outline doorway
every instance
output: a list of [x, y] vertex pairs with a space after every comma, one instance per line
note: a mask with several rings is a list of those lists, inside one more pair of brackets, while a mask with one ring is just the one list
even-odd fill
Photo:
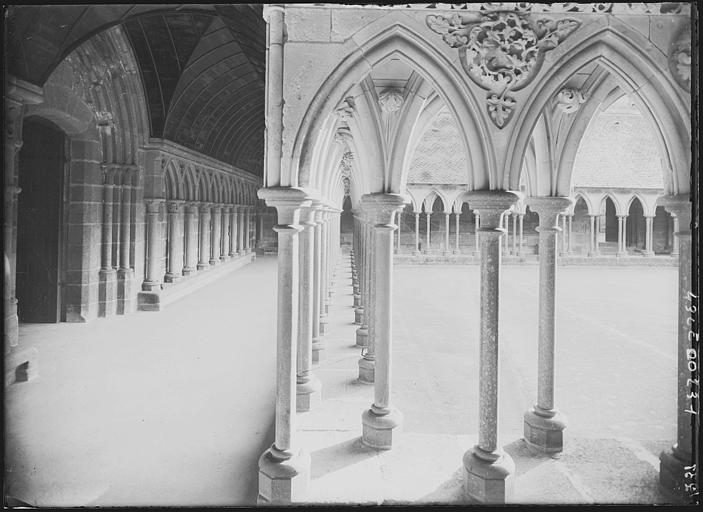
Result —
[[66, 320], [63, 296], [64, 270], [63, 242], [64, 234], [64, 179], [67, 151], [67, 139], [63, 131], [49, 121], [35, 117], [28, 117], [23, 124], [23, 144], [19, 154], [19, 185], [21, 192], [18, 197], [17, 242], [17, 274], [16, 295], [18, 299], [18, 321], [25, 323], [54, 323]]

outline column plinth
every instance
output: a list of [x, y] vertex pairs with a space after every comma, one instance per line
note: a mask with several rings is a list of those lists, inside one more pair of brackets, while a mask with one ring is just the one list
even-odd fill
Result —
[[480, 227], [478, 231], [479, 246], [481, 258], [480, 301], [479, 434], [478, 444], [465, 453], [463, 460], [465, 471], [465, 491], [469, 497], [481, 502], [504, 503], [511, 494], [514, 483], [514, 463], [510, 455], [499, 449], [497, 441], [498, 423], [498, 366], [499, 284], [501, 253], [501, 237], [506, 232], [502, 225], [503, 216], [518, 199], [515, 194], [504, 191], [469, 192], [469, 202], [480, 215]]

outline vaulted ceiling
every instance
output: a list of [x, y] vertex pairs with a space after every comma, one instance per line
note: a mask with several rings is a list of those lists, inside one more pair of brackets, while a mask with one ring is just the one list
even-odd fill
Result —
[[10, 74], [39, 86], [44, 84], [58, 64], [75, 48], [93, 35], [114, 25], [122, 25], [135, 53], [144, 86], [152, 137], [168, 139], [260, 176], [263, 172], [265, 60], [265, 26], [260, 5], [237, 4], [233, 5], [133, 5], [46, 6], [17, 6], [9, 8], [7, 19], [7, 69]]

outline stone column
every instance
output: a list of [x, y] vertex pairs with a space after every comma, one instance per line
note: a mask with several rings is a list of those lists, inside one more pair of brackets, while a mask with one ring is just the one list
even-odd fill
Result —
[[323, 302], [325, 315], [328, 315], [331, 302], [330, 300], [331, 290], [331, 278], [332, 256], [331, 231], [331, 210], [327, 207], [324, 212], [323, 234], [324, 238], [324, 277]]
[[[283, 504], [301, 499], [306, 493], [309, 482], [310, 456], [301, 450], [296, 441], [297, 376], [296, 372], [299, 311], [299, 233], [301, 229], [299, 222], [300, 209], [312, 205], [302, 190], [292, 188], [277, 187], [259, 189], [259, 198], [266, 199], [267, 205], [277, 208], [278, 222], [274, 229], [278, 236], [277, 335], [275, 412], [274, 444], [259, 457], [259, 503]], [[282, 11], [274, 10], [272, 16]]]
[[498, 368], [499, 282], [501, 255], [501, 240], [504, 230], [501, 226], [502, 215], [517, 201], [517, 195], [504, 191], [485, 191], [470, 193], [469, 203], [480, 213], [481, 224], [479, 234], [481, 256], [480, 305], [479, 434], [478, 444], [466, 452], [463, 459], [465, 470], [465, 490], [470, 497], [480, 502], [497, 503], [504, 503], [512, 492], [515, 465], [511, 457], [500, 449], [497, 442]]
[[109, 169], [103, 169], [103, 200], [102, 211], [103, 215], [102, 234], [102, 238], [101, 267], [99, 273], [99, 299], [98, 316], [103, 317], [107, 317], [116, 314], [117, 309], [116, 296], [116, 272], [112, 267], [113, 208], [112, 203], [114, 192], [114, 187], [112, 175], [113, 171]]
[[122, 200], [121, 205], [120, 262], [120, 266], [117, 272], [117, 314], [127, 314], [133, 311], [134, 305], [132, 285], [134, 272], [130, 265], [131, 239], [131, 229], [132, 187], [131, 182], [133, 170], [124, 169], [124, 181], [121, 187]]
[[561, 243], [560, 255], [565, 255], [568, 253], [567, 244], [567, 214], [560, 214], [559, 217], [560, 217], [562, 226], [561, 227], [560, 239]]
[[315, 263], [315, 206], [300, 208], [300, 225], [302, 229], [298, 235], [299, 239], [300, 262], [298, 336], [297, 343], [296, 400], [298, 412], [308, 411], [315, 408], [321, 404], [321, 381], [312, 373], [313, 353], [312, 341], [313, 334]]
[[690, 380], [698, 377], [696, 363], [701, 359], [695, 349], [698, 345], [698, 339], [690, 321], [697, 300], [691, 301], [689, 293], [693, 293], [692, 284], [691, 209], [692, 205], [688, 194], [676, 196], [666, 196], [658, 199], [658, 203], [675, 216], [679, 223], [675, 235], [679, 241], [678, 300], [678, 365], [677, 434], [676, 442], [671, 449], [660, 454], [660, 471], [659, 480], [662, 487], [675, 493], [688, 503], [692, 502], [692, 490], [690, 474], [696, 472], [684, 467], [693, 465], [696, 461], [693, 452], [692, 440], [694, 415], [691, 411], [696, 410], [692, 404], [694, 401], [700, 403], [699, 399], [693, 400], [691, 395], [699, 393], [700, 386], [692, 385]]
[[361, 235], [362, 265], [361, 278], [360, 282], [361, 288], [361, 301], [363, 306], [361, 316], [361, 325], [355, 332], [357, 346], [364, 347], [368, 347], [369, 323], [369, 316], [372, 306], [369, 300], [369, 274], [370, 252], [371, 248], [368, 233], [367, 211], [362, 209], [360, 221]]
[[402, 213], [399, 212], [397, 216], [397, 241], [396, 254], [400, 254], [401, 250], [400, 251], [401, 243], [401, 229]]
[[419, 220], [420, 212], [414, 212], [415, 220], [415, 247], [414, 252], [415, 256], [420, 254], [419, 247]]
[[210, 252], [210, 261], [209, 259], [210, 266], [215, 266], [219, 264], [219, 252], [221, 236], [221, 212], [220, 214], [221, 207], [218, 203], [211, 205], [211, 219]]
[[211, 211], [211, 205], [208, 203], [201, 203], [199, 207], [200, 211], [200, 250], [199, 261], [197, 267], [198, 270], [204, 270], [210, 267], [209, 259], [210, 259]]
[[431, 240], [431, 213], [426, 212], [426, 247], [425, 251], [426, 255], [431, 253], [431, 248], [430, 244]]
[[627, 215], [618, 215], [618, 249], [617, 256], [626, 256], [626, 221]]
[[145, 279], [142, 285], [142, 290], [149, 292], [158, 292], [161, 288], [160, 268], [161, 244], [161, 240], [159, 236], [159, 215], [163, 199], [145, 199], [146, 213], [147, 241], [147, 262], [145, 274]]
[[568, 215], [568, 219], [567, 242], [567, 254], [572, 254], [573, 252], [572, 237], [573, 230], [572, 232], [572, 223], [574, 215], [573, 213], [572, 213]]
[[120, 221], [122, 213], [121, 202], [122, 202], [121, 183], [121, 170], [115, 169], [112, 206], [113, 206], [113, 216], [112, 214], [113, 223], [112, 236], [113, 234], [112, 245], [112, 261], [113, 269], [117, 272], [120, 265], [120, 252], [121, 230]]
[[455, 254], [460, 254], [460, 219], [461, 213], [455, 213]]
[[231, 206], [225, 204], [222, 208], [222, 238], [221, 243], [220, 254], [219, 258], [222, 262], [226, 262], [230, 259], [229, 255], [230, 237], [231, 228], [230, 224], [231, 216]]
[[238, 249], [238, 255], [241, 256], [245, 254], [245, 245], [244, 240], [245, 228], [244, 223], [246, 206], [239, 206], [238, 231], [238, 241], [237, 245]]
[[515, 211], [511, 214], [512, 222], [512, 255], [518, 255], [517, 248], [517, 221], [518, 215]]
[[[673, 235], [672, 252], [672, 257], [679, 257], [679, 237]], [[672, 214], [673, 220], [673, 232], [675, 233], [679, 232], [679, 218]]]
[[473, 210], [474, 212], [475, 226], [475, 249], [474, 251], [475, 255], [480, 255], [479, 228], [480, 230], [480, 215], [478, 211], [477, 210]]
[[244, 250], [246, 254], [251, 253], [251, 248], [250, 241], [251, 235], [250, 231], [251, 217], [251, 212], [252, 206], [247, 206], [245, 210], [245, 219], [244, 224], [245, 222], [244, 239]]
[[589, 247], [588, 256], [591, 257], [596, 255], [597, 233], [595, 225], [597, 215], [588, 215], [590, 221], [589, 238]]
[[653, 247], [653, 224], [654, 216], [645, 216], [645, 247], [644, 256], [654, 256]]
[[449, 248], [449, 232], [450, 224], [449, 220], [450, 213], [444, 212], [445, 218], [445, 233], [444, 242], [444, 252], [443, 250], [444, 255], [449, 255], [451, 252]]
[[572, 201], [567, 197], [534, 197], [528, 199], [529, 207], [539, 215], [539, 254], [540, 266], [539, 289], [538, 356], [538, 393], [537, 402], [524, 416], [524, 436], [527, 443], [546, 452], [559, 452], [563, 450], [563, 431], [566, 426], [566, 419], [556, 408], [554, 404], [555, 362], [555, 336], [556, 320], [555, 316], [557, 241], [559, 230], [558, 221], [560, 214], [564, 225], [564, 213]]
[[519, 219], [519, 244], [518, 248], [519, 252], [518, 253], [520, 257], [524, 257], [524, 249], [523, 251], [524, 239], [523, 231], [524, 223], [524, 213], [523, 215], [522, 213], [518, 215]]
[[239, 224], [240, 206], [234, 204], [231, 208], [231, 221], [230, 223], [231, 227], [230, 250], [230, 257], [233, 258], [238, 255], [239, 248], [238, 245], [238, 240]]
[[504, 245], [503, 246], [504, 254], [509, 256], [509, 220], [510, 212], [506, 212], [503, 216], [503, 227], [505, 232], [505, 236], [503, 238]]
[[314, 256], [313, 279], [313, 316], [312, 320], [313, 324], [312, 339], [312, 360], [314, 364], [322, 361], [325, 347], [322, 338], [321, 324], [322, 320], [321, 316], [323, 311], [322, 304], [322, 247], [323, 243], [322, 238], [322, 204], [318, 201], [313, 201], [311, 205], [315, 207], [314, 218]]
[[365, 240], [364, 247], [365, 256], [364, 261], [365, 266], [364, 275], [364, 314], [362, 320], [362, 329], [357, 329], [357, 345], [362, 346], [362, 356], [358, 361], [358, 378], [361, 383], [368, 384], [373, 384], [375, 380], [375, 337], [374, 313], [375, 303], [375, 282], [373, 275], [374, 247], [372, 237], [372, 229], [369, 218], [373, 215], [362, 201], [364, 221], [363, 227]]
[[198, 259], [197, 249], [198, 239], [198, 222], [197, 217], [198, 209], [198, 205], [194, 203], [190, 203], [185, 206], [185, 235], [186, 239], [185, 244], [185, 265], [182, 272], [184, 276], [189, 276], [197, 273]]
[[392, 240], [396, 228], [393, 222], [394, 214], [405, 205], [403, 196], [395, 194], [368, 194], [362, 197], [362, 203], [369, 214], [369, 219], [373, 236], [372, 242], [373, 248], [372, 252], [373, 262], [372, 268], [373, 292], [373, 342], [375, 351], [374, 402], [362, 415], [362, 441], [365, 445], [378, 449], [390, 449], [402, 423], [402, 414], [391, 405], [392, 312], [393, 262]]
[[326, 207], [321, 206], [319, 213], [321, 246], [320, 249], [320, 335], [324, 336], [327, 331], [328, 306], [327, 302], [328, 292], [328, 284], [327, 261], [329, 256], [328, 251], [327, 223], [326, 222], [327, 214]]
[[182, 261], [182, 250], [179, 243], [179, 238], [182, 233], [179, 215], [180, 214], [182, 201], [174, 200], [169, 200], [165, 203], [167, 204], [169, 234], [168, 239], [168, 267], [164, 279], [165, 282], [177, 282], [182, 278], [181, 271], [183, 266]]
[[359, 216], [359, 211], [354, 211], [353, 223], [353, 255], [352, 274], [353, 296], [353, 303], [355, 318], [354, 323], [360, 326], [361, 322], [362, 306], [361, 302], [360, 285], [360, 264], [361, 252], [359, 238], [360, 240], [360, 232], [358, 214]]

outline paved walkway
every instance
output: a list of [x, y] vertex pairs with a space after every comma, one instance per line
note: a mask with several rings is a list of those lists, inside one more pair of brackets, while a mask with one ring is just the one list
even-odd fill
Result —
[[[254, 263], [174, 303], [161, 313], [141, 313], [83, 324], [22, 325], [20, 343], [39, 348], [39, 378], [9, 387], [6, 394], [8, 456], [7, 494], [34, 505], [253, 505], [257, 492], [257, 458], [272, 441], [275, 340], [275, 257], [259, 257]], [[569, 418], [564, 455], [555, 459], [530, 454], [522, 439], [522, 415], [536, 397], [537, 267], [503, 267], [501, 295], [500, 441], [517, 462], [516, 501], [520, 503], [662, 503], [668, 500], [657, 491], [658, 453], [670, 445], [675, 435], [676, 268], [560, 268], [558, 287], [557, 403]], [[350, 275], [346, 258], [340, 264], [325, 358], [315, 371], [323, 382], [323, 407], [298, 417], [299, 439], [313, 455], [310, 501], [339, 503], [454, 502], [460, 500], [461, 456], [474, 442], [477, 426], [478, 266], [397, 266], [395, 274], [393, 398], [405, 416], [404, 433], [397, 448], [384, 453], [359, 446], [361, 412], [371, 404], [372, 387], [356, 382], [359, 348], [355, 347]]]

